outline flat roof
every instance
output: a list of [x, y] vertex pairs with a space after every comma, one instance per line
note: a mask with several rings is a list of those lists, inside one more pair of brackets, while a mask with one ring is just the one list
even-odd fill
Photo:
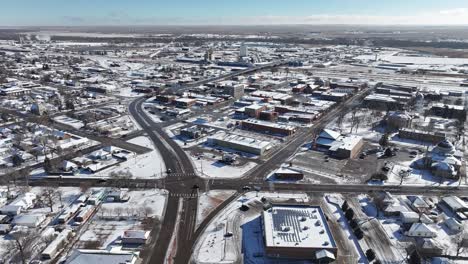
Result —
[[231, 143], [233, 144], [245, 146], [258, 149], [269, 148], [272, 142], [264, 141], [250, 137], [243, 136], [234, 134], [227, 134], [219, 133], [210, 138], [218, 140]]
[[278, 206], [274, 205], [269, 209], [263, 212], [263, 222], [266, 247], [285, 247], [327, 249], [337, 248], [322, 210], [319, 206], [297, 205], [292, 205]]
[[286, 124], [282, 124], [271, 122], [260, 120], [252, 119], [248, 119], [241, 122], [246, 123], [262, 125], [268, 127], [278, 128], [288, 130], [292, 130], [296, 129], [296, 126]]

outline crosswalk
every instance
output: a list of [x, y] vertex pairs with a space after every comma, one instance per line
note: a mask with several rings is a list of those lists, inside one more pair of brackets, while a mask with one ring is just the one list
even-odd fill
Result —
[[193, 173], [166, 173], [167, 175], [167, 177], [182, 177], [186, 176], [184, 177], [191, 176], [197, 176], [197, 174]]
[[170, 196], [173, 197], [190, 198], [197, 198], [200, 196], [196, 193], [170, 193]]

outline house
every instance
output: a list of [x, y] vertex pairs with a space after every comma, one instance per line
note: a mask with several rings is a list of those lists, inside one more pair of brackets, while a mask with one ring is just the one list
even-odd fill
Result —
[[458, 232], [464, 230], [464, 224], [455, 219], [451, 217], [447, 219], [444, 223], [450, 230], [454, 232]]
[[304, 174], [300, 171], [289, 168], [283, 167], [280, 168], [274, 172], [274, 175], [275, 179], [280, 180], [292, 180], [296, 181], [301, 180], [304, 178]]
[[75, 163], [65, 160], [63, 160], [59, 167], [62, 170], [66, 172], [72, 172], [78, 169], [78, 165], [75, 164]]
[[436, 231], [431, 227], [426, 224], [422, 223], [413, 223], [410, 229], [406, 233], [407, 236], [414, 237], [420, 237], [433, 238], [437, 236], [437, 231]]
[[424, 159], [424, 165], [430, 169], [433, 175], [446, 178], [457, 178], [459, 174], [462, 163], [463, 154], [458, 150], [454, 146], [451, 142], [446, 139], [433, 146], [429, 153]]
[[13, 225], [24, 226], [33, 228], [34, 227], [38, 227], [46, 218], [44, 214], [22, 214], [14, 217], [12, 223]]
[[137, 230], [125, 230], [121, 238], [123, 244], [146, 244], [147, 241], [149, 237], [150, 233], [149, 231]]
[[412, 196], [414, 197], [409, 197], [410, 203], [411, 208], [416, 211], [421, 213], [426, 212], [430, 210], [430, 207], [428, 203], [427, 205], [427, 202], [419, 196]]
[[120, 202], [124, 202], [129, 200], [129, 197], [126, 191], [119, 189], [113, 189], [107, 193], [106, 199], [107, 201]]
[[17, 215], [23, 210], [29, 209], [29, 208], [33, 207], [36, 199], [36, 195], [33, 193], [25, 193], [17, 198], [9, 204], [1, 208], [0, 207], [0, 211], [2, 214], [11, 215]]
[[12, 228], [10, 224], [0, 224], [0, 235], [4, 235], [9, 233], [10, 232]]
[[64, 264], [102, 264], [107, 263], [130, 264], [135, 264], [138, 258], [135, 252], [116, 251], [98, 250], [94, 250], [76, 249], [67, 259]]
[[451, 212], [456, 215], [456, 217], [460, 220], [467, 220], [468, 218], [468, 206], [465, 201], [456, 196], [450, 196], [442, 198], [438, 205], [439, 207], [443, 207], [442, 209], [446, 208]]

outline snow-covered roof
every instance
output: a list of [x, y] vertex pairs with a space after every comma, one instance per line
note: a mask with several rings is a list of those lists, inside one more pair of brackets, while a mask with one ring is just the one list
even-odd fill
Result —
[[136, 230], [127, 230], [125, 231], [124, 232], [122, 238], [126, 238], [141, 239], [147, 239], [149, 236], [150, 231]]
[[339, 149], [351, 150], [355, 148], [354, 147], [361, 142], [362, 138], [362, 137], [354, 135], [350, 135], [346, 136], [341, 136], [334, 142], [330, 148], [330, 151], [335, 151]]
[[419, 233], [423, 235], [426, 234], [430, 233], [432, 235], [436, 235], [437, 233], [433, 228], [423, 223], [413, 223], [409, 231], [409, 233]]
[[21, 214], [23, 215], [19, 215], [15, 216], [12, 222], [12, 224], [16, 225], [25, 226], [36, 226], [40, 224], [41, 222], [45, 220], [45, 215], [41, 214]]
[[320, 207], [316, 206], [273, 206], [268, 210], [263, 212], [263, 221], [265, 233], [265, 242], [267, 247], [293, 247], [321, 249], [331, 249], [336, 247], [335, 242], [332, 236], [324, 215]]
[[426, 208], [430, 206], [420, 197], [418, 196], [413, 200], [412, 205], [413, 206], [417, 208]]
[[468, 207], [466, 203], [461, 199], [459, 197], [453, 196], [450, 196], [442, 198], [442, 202], [443, 201], [450, 207], [454, 210], [456, 210], [463, 209]]
[[328, 129], [324, 129], [319, 135], [319, 139], [322, 138], [333, 140], [337, 140], [341, 135], [339, 132], [332, 130]]
[[281, 167], [275, 171], [276, 174], [280, 174], [284, 173], [289, 174], [302, 174], [300, 175], [304, 174], [302, 172], [291, 169], [289, 168]]
[[457, 229], [463, 226], [464, 225], [455, 219], [451, 217], [449, 218], [444, 222], [449, 228], [453, 230], [456, 229]]
[[96, 264], [111, 263], [115, 263], [130, 264], [135, 263], [136, 257], [134, 253], [128, 252], [112, 252], [104, 250], [92, 250], [76, 249], [72, 254], [65, 262], [67, 264]]
[[331, 252], [327, 250], [323, 249], [323, 250], [318, 251], [315, 253], [316, 259], [320, 260], [323, 259], [330, 259], [334, 260], [335, 258], [334, 254]]

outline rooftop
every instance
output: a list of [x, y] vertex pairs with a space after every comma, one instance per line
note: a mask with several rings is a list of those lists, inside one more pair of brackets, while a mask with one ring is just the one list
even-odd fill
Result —
[[319, 206], [301, 206], [296, 205], [292, 206], [274, 206], [270, 209], [263, 212], [263, 216], [265, 239], [266, 247], [293, 247], [323, 249], [328, 249], [335, 248], [336, 246], [322, 210]]

